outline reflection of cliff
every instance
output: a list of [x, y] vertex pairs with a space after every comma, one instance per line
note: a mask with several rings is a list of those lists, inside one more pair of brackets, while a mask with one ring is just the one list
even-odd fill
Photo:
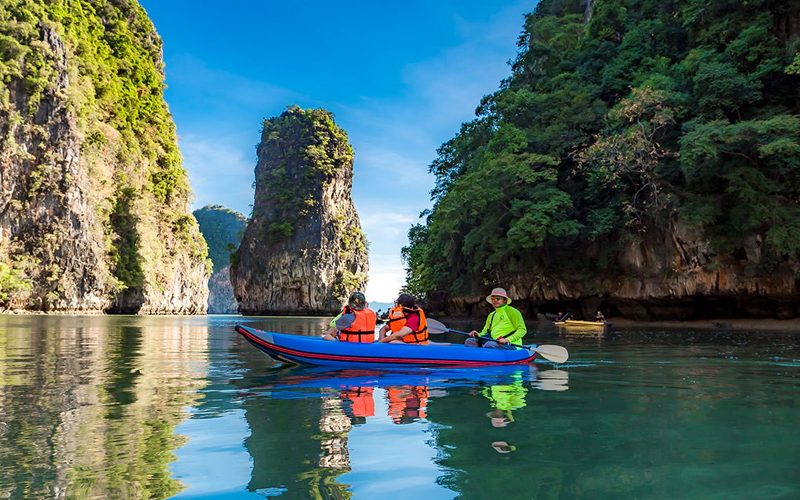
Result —
[[252, 491], [283, 491], [288, 498], [351, 498], [347, 486], [338, 482], [336, 477], [349, 470], [349, 453], [347, 447], [347, 433], [351, 428], [351, 422], [343, 412], [340, 398], [287, 399], [250, 398], [245, 402], [246, 415], [251, 431], [250, 437], [244, 443], [253, 459], [253, 470], [248, 489]]
[[[0, 450], [0, 497], [48, 498], [57, 497], [127, 498], [164, 497], [179, 492], [180, 484], [170, 477], [169, 464], [180, 439], [174, 435], [174, 427], [184, 418], [183, 409], [190, 404], [204, 374], [207, 334], [206, 329], [181, 325], [143, 328], [144, 318], [56, 318], [30, 318], [39, 328], [10, 329], [0, 340], [0, 351], [11, 348], [15, 353], [13, 360], [2, 360], [0, 366], [9, 365], [17, 378], [0, 377]], [[2, 479], [6, 470], [16, 470], [16, 475], [7, 485]]]

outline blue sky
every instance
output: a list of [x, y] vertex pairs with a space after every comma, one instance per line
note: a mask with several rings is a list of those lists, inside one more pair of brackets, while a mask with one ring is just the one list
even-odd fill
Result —
[[429, 194], [435, 179], [427, 172], [439, 146], [457, 133], [461, 123], [472, 119], [481, 97], [496, 90], [501, 80], [511, 74], [507, 63], [516, 55], [516, 42], [524, 21], [523, 15], [533, 10], [536, 1], [486, 0], [410, 0], [392, 3], [361, 1], [338, 2], [311, 0], [303, 2], [270, 1], [140, 0], [163, 39], [167, 89], [165, 95], [176, 122], [180, 146], [195, 196], [192, 209], [209, 204], [220, 204], [250, 216], [256, 152], [263, 120], [280, 114], [289, 105], [330, 110], [347, 134], [356, 153], [353, 198], [370, 246], [370, 281], [366, 292], [369, 301], [392, 302], [405, 278], [399, 250], [407, 243], [407, 230], [431, 204]]

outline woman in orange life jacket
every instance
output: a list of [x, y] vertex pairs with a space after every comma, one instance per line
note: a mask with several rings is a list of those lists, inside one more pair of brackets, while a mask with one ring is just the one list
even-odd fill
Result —
[[351, 294], [347, 304], [339, 315], [331, 321], [329, 330], [323, 335], [323, 339], [328, 340], [337, 340], [347, 342], [370, 343], [374, 342], [375, 338], [375, 331], [377, 316], [375, 312], [368, 308], [368, 304], [363, 293], [356, 291]]
[[411, 295], [403, 293], [397, 298], [395, 307], [390, 309], [386, 323], [381, 329], [379, 333], [379, 342], [386, 343], [403, 343], [428, 344], [428, 340], [429, 336], [424, 311], [415, 305], [415, 300]]

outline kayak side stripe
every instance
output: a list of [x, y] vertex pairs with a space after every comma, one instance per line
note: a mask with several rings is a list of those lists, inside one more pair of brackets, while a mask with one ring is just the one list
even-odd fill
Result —
[[251, 342], [268, 350], [274, 351], [299, 358], [305, 358], [367, 363], [412, 364], [455, 366], [476, 366], [526, 364], [533, 360], [537, 356], [535, 352], [527, 358], [511, 361], [479, 361], [428, 359], [410, 358], [394, 358], [367, 356], [352, 356], [336, 354], [326, 354], [312, 353], [284, 347], [268, 342], [237, 325], [236, 330]]

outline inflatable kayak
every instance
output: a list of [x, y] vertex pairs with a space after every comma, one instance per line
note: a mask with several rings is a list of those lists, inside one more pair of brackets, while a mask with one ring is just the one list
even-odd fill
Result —
[[263, 331], [243, 325], [237, 325], [235, 330], [256, 347], [276, 360], [294, 363], [301, 363], [324, 366], [353, 367], [429, 366], [454, 367], [494, 366], [524, 364], [533, 361], [537, 354], [535, 350], [539, 345], [528, 345], [524, 348], [509, 349], [476, 348], [466, 347], [460, 344], [434, 344], [426, 345], [375, 343], [356, 343], [332, 341], [326, 341], [319, 337], [300, 336]]

